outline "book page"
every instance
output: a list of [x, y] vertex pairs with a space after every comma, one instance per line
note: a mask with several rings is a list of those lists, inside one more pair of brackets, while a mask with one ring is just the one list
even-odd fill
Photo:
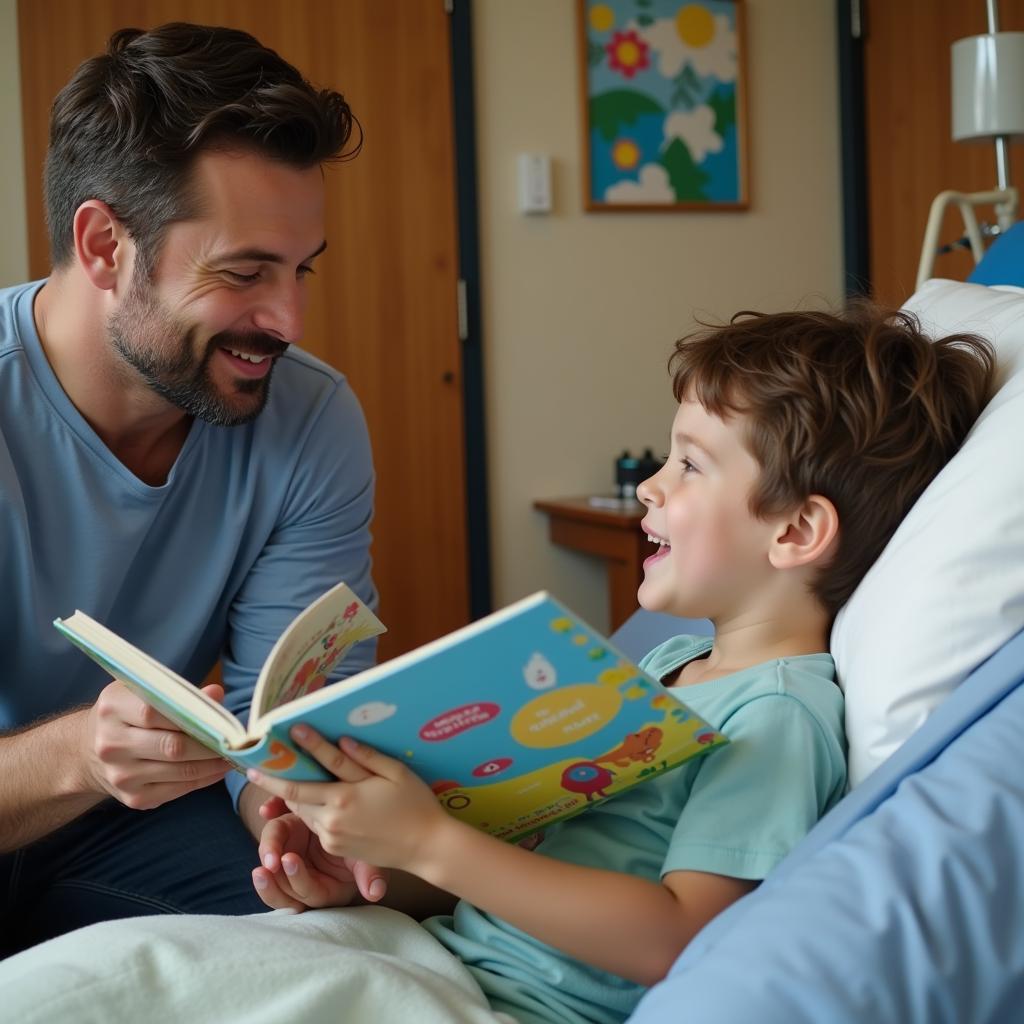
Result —
[[354, 644], [384, 632], [386, 628], [345, 583], [339, 583], [306, 608], [287, 628], [269, 655], [256, 685], [249, 725], [249, 734], [254, 737], [259, 733], [262, 719], [268, 712], [323, 687], [337, 664]]

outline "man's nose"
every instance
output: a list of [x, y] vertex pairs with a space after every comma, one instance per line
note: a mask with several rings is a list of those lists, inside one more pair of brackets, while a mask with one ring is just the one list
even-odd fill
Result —
[[302, 333], [306, 308], [306, 297], [304, 288], [298, 280], [281, 286], [268, 295], [253, 315], [253, 323], [259, 330], [280, 338], [284, 342], [291, 343], [300, 340]]

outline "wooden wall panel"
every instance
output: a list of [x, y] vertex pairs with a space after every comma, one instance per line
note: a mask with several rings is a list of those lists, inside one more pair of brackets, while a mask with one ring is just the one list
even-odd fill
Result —
[[[977, 191], [997, 187], [994, 144], [954, 142], [951, 134], [950, 49], [954, 40], [988, 31], [985, 0], [863, 0], [870, 272], [874, 295], [881, 301], [897, 306], [913, 292], [930, 203], [942, 190]], [[974, 265], [969, 253], [960, 251], [937, 258], [934, 275], [963, 280]], [[1000, 31], [1024, 31], [1024, 0], [1000, 0]], [[1024, 145], [1013, 143], [1011, 149], [1012, 184], [1024, 192]], [[949, 243], [963, 234], [962, 219], [957, 211], [948, 212], [940, 241]], [[993, 222], [991, 210], [981, 208], [978, 216]]]
[[381, 616], [391, 629], [381, 643], [382, 657], [391, 656], [464, 624], [469, 617], [461, 353], [457, 332], [456, 280], [458, 274], [449, 25], [441, 0], [90, 0], [20, 0], [19, 17], [31, 269], [34, 277], [49, 272], [40, 181], [52, 99], [81, 60], [101, 51], [111, 31], [124, 26], [151, 27], [174, 20], [230, 25], [249, 31], [298, 66], [311, 81], [343, 91], [366, 132], [363, 153], [353, 162], [328, 168], [327, 249], [312, 281], [305, 347], [347, 373], [367, 412], [378, 475], [377, 515], [374, 526], [375, 576], [382, 595]]

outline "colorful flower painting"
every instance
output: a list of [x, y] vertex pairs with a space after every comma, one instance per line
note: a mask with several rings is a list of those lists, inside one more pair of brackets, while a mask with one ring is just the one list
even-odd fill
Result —
[[578, 0], [584, 66], [586, 155], [586, 205], [588, 209], [743, 209], [747, 207], [745, 134], [743, 100], [743, 0]]

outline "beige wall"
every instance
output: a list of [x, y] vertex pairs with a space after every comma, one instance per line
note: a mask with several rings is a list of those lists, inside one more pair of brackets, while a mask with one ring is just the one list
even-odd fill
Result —
[[[590, 558], [550, 546], [544, 517], [530, 507], [534, 498], [604, 491], [611, 486], [613, 459], [623, 447], [663, 450], [673, 405], [664, 366], [673, 339], [692, 326], [694, 314], [722, 318], [741, 308], [777, 309], [805, 302], [838, 301], [842, 291], [834, 5], [818, 0], [747, 0], [752, 206], [750, 212], [703, 214], [584, 214], [581, 210], [580, 132], [574, 0], [473, 0], [489, 476], [495, 604], [502, 604], [544, 586], [600, 627], [607, 626], [604, 570]], [[0, 286], [26, 279], [27, 267], [15, 0], [0, 0], [0, 109], [3, 237], [0, 241]], [[515, 157], [519, 152], [550, 153], [554, 164], [555, 211], [547, 217], [524, 217], [516, 209]]]
[[[747, 0], [752, 207], [747, 213], [582, 213], [580, 119], [575, 0], [476, 0], [473, 4], [487, 430], [495, 604], [503, 604], [537, 588], [548, 588], [600, 628], [608, 625], [604, 569], [588, 556], [550, 546], [544, 516], [531, 508], [532, 499], [609, 491], [614, 460], [622, 448], [664, 450], [674, 405], [665, 368], [672, 341], [692, 327], [694, 315], [723, 319], [741, 308], [773, 309], [841, 301], [842, 279], [837, 70], [834, 5], [820, 0]], [[521, 216], [516, 207], [516, 155], [521, 152], [550, 153], [554, 169], [555, 210], [548, 216]]]
[[25, 206], [17, 26], [17, 0], [0, 0], [0, 136], [4, 141], [0, 151], [0, 221], [4, 228], [0, 237], [0, 287], [25, 281], [28, 271], [28, 250]]

